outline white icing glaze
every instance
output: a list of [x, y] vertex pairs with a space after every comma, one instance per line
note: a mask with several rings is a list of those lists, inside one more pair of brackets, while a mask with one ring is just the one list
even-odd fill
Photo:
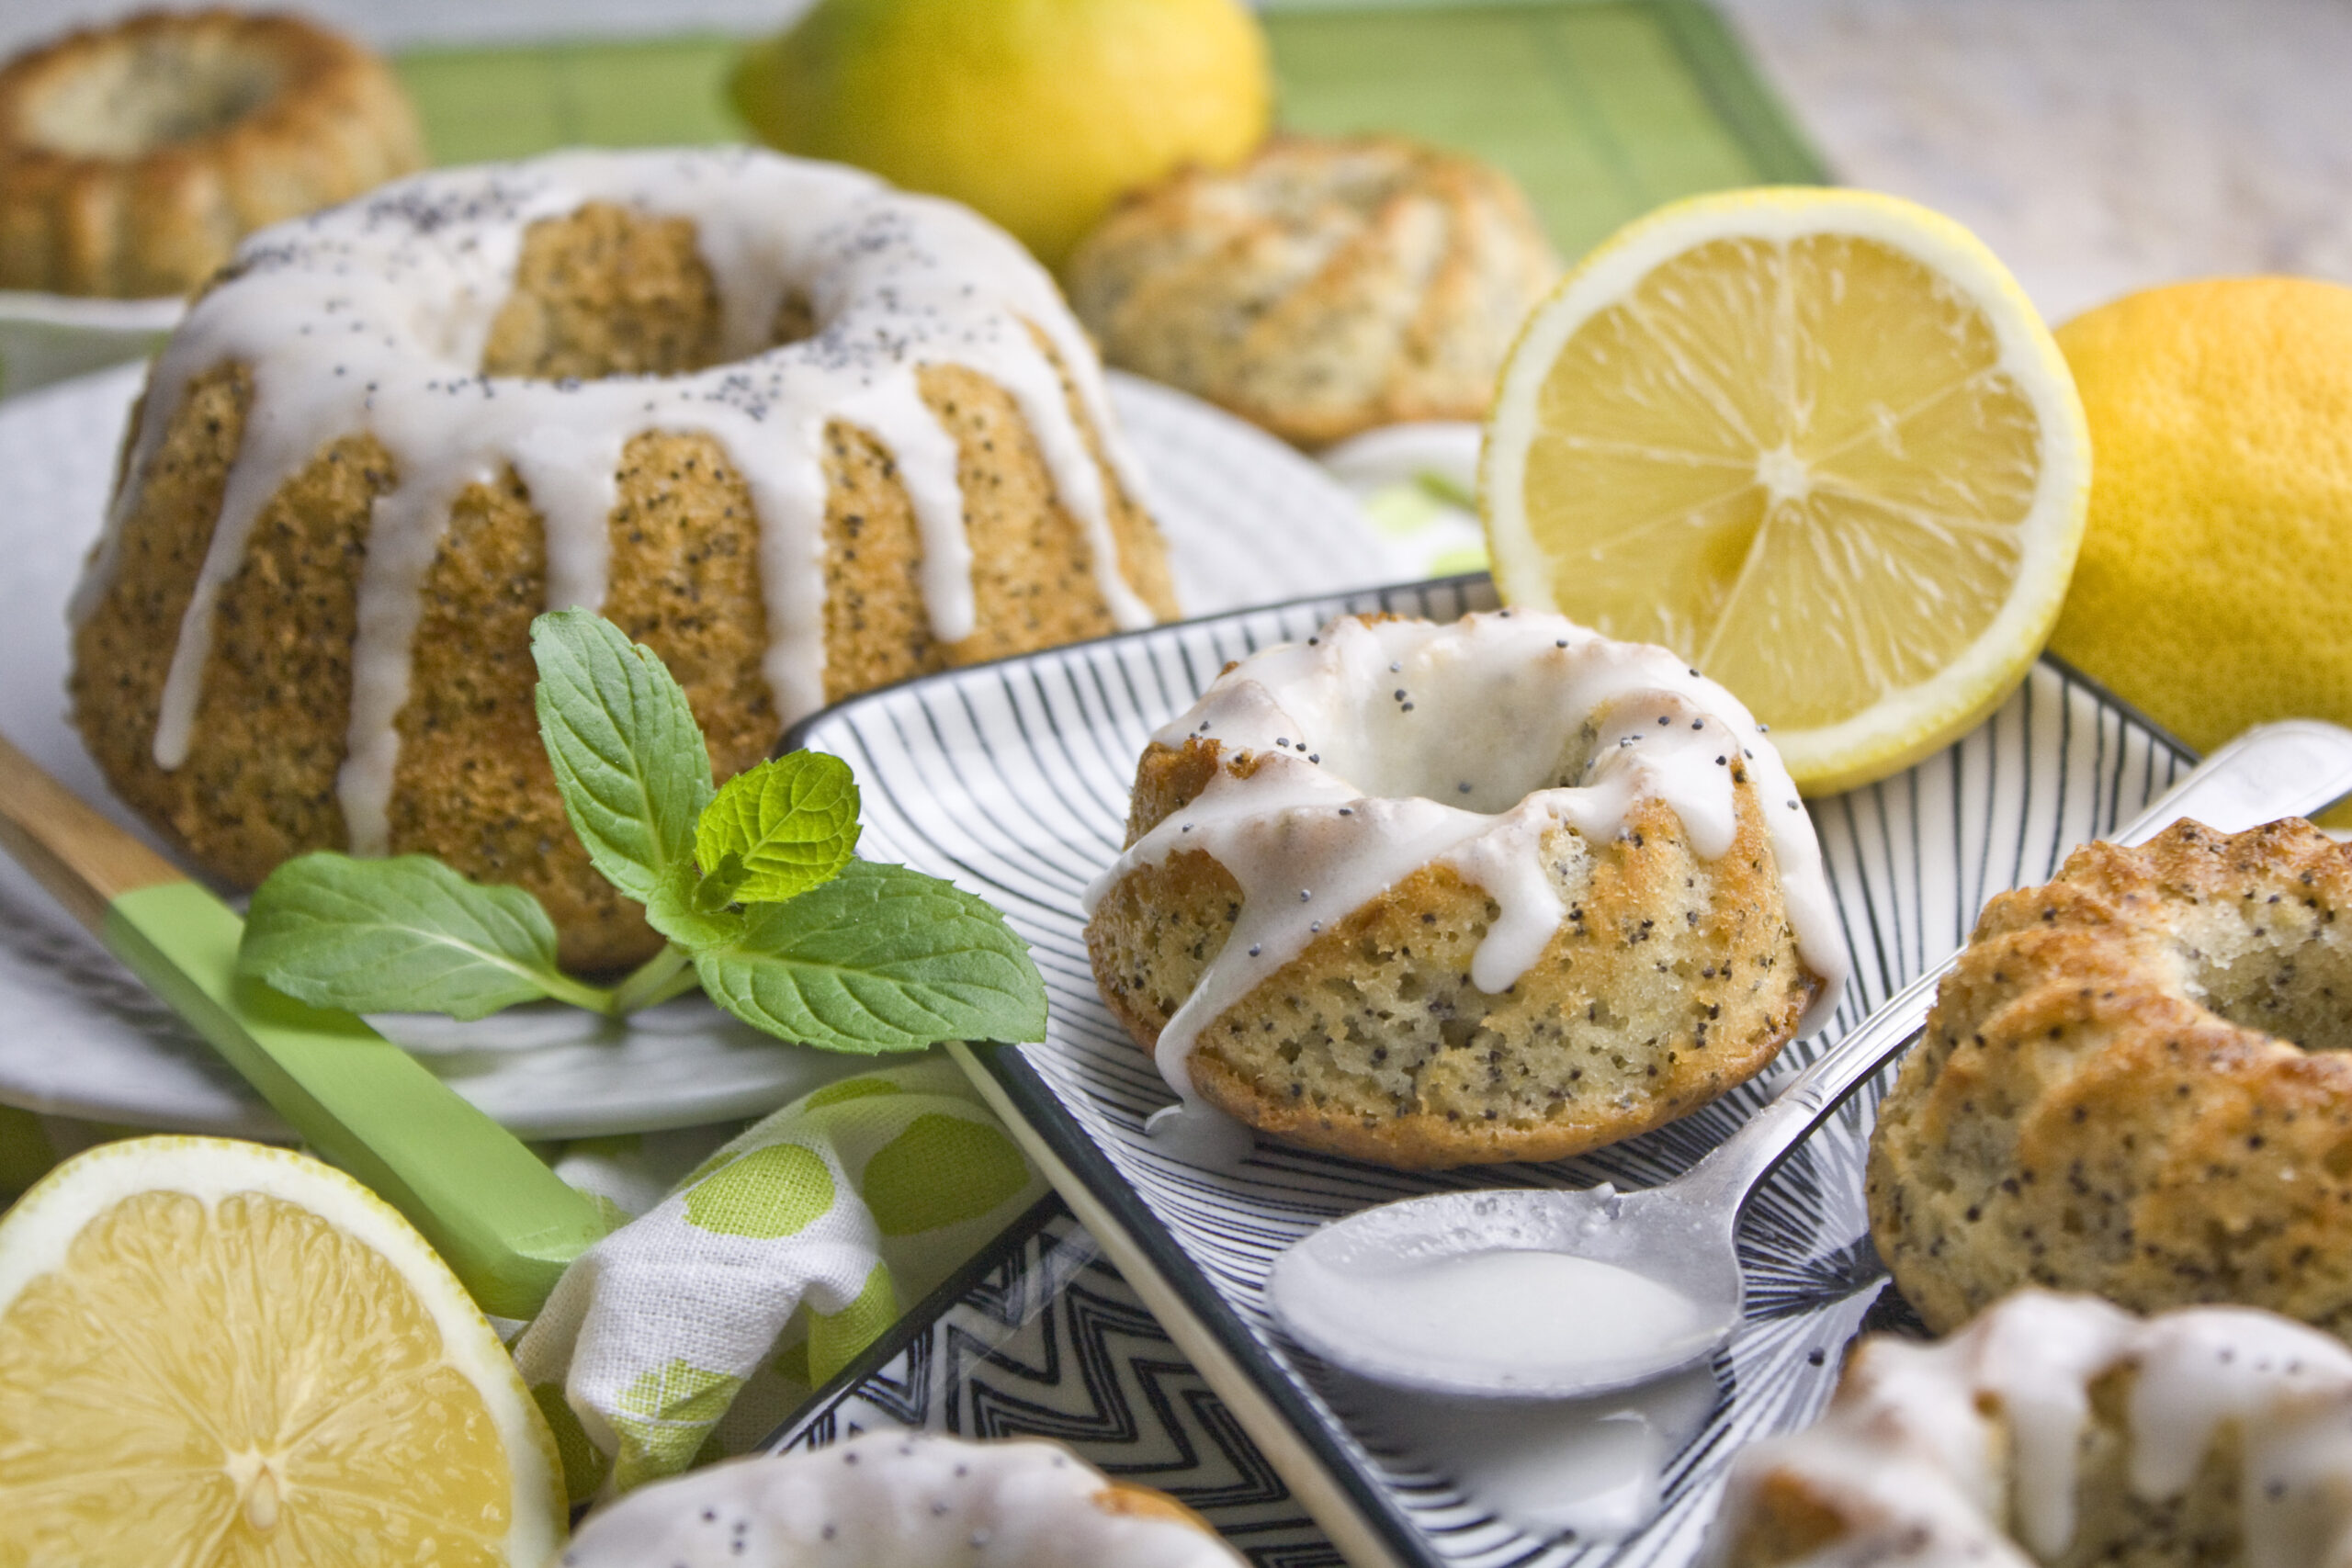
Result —
[[[2132, 1490], [2158, 1503], [2187, 1489], [2225, 1425], [2237, 1428], [2243, 1462], [2239, 1499], [2245, 1568], [2335, 1568], [2352, 1560], [2352, 1351], [2326, 1333], [2271, 1314], [2241, 1307], [2191, 1307], [2143, 1320], [2097, 1299], [2027, 1291], [2006, 1299], [1953, 1337], [1930, 1346], [1882, 1337], [1869, 1341], [1849, 1368], [1837, 1403], [1815, 1427], [1750, 1448], [1736, 1463], [1709, 1556], [1720, 1563], [1757, 1485], [1772, 1473], [1794, 1475], [1843, 1517], [1848, 1530], [1803, 1561], [1826, 1565], [1904, 1562], [1933, 1568], [2049, 1561], [2070, 1549], [2076, 1526], [2079, 1441], [2089, 1422], [2089, 1386], [2112, 1370], [2134, 1370], [2126, 1412]], [[2015, 1540], [2001, 1527], [2014, 1517]]]
[[1057, 1445], [1033, 1440], [971, 1442], [931, 1435], [874, 1433], [813, 1451], [731, 1461], [639, 1490], [590, 1519], [560, 1561], [577, 1568], [1238, 1568], [1241, 1558], [1216, 1538], [1172, 1519], [1108, 1513], [1092, 1501], [1109, 1483]]
[[1440, 1359], [1455, 1366], [1552, 1370], [1614, 1366], [1705, 1326], [1700, 1305], [1671, 1285], [1611, 1263], [1547, 1250], [1499, 1247], [1425, 1257], [1371, 1256], [1371, 1250], [1338, 1258], [1309, 1250], [1295, 1259], [1286, 1310], [1387, 1361], [1412, 1364]]
[[[1152, 614], [1119, 574], [1104, 483], [1035, 328], [1054, 346], [1123, 486], [1135, 488], [1091, 349], [1046, 274], [1011, 239], [958, 205], [899, 193], [849, 169], [739, 151], [560, 154], [529, 163], [441, 172], [387, 186], [361, 201], [253, 235], [238, 251], [241, 272], [199, 299], [157, 364], [125, 472], [139, 476], [154, 454], [190, 379], [229, 361], [250, 367], [254, 397], [209, 550], [179, 630], [153, 746], [158, 765], [176, 768], [187, 755], [220, 593], [242, 566], [252, 527], [271, 495], [336, 437], [368, 430], [392, 456], [398, 486], [375, 502], [359, 590], [350, 734], [337, 790], [355, 852], [381, 852], [423, 579], [439, 547], [455, 497], [512, 467], [546, 520], [548, 607], [602, 606], [616, 469], [626, 440], [640, 431], [699, 432], [716, 437], [748, 486], [761, 520], [761, 574], [770, 644], [763, 668], [783, 724], [823, 703], [823, 429], [836, 419], [867, 429], [889, 449], [913, 506], [922, 546], [920, 579], [933, 635], [950, 642], [971, 635], [976, 617], [955, 442], [918, 395], [918, 366], [965, 366], [1005, 386], [1035, 432], [1058, 495], [1085, 532], [1102, 595], [1120, 627], [1150, 625]], [[692, 375], [558, 382], [481, 377], [477, 370], [531, 221], [567, 214], [595, 199], [692, 220], [719, 297], [726, 363]], [[102, 598], [135, 483], [125, 485], [74, 604], [78, 620]], [[809, 300], [819, 330], [807, 341], [763, 349], [781, 301], [796, 288]]]
[[[1498, 610], [1450, 624], [1337, 618], [1308, 642], [1266, 649], [1222, 674], [1194, 705], [1154, 738], [1171, 747], [1194, 735], [1218, 741], [1224, 759], [1252, 752], [1259, 763], [1247, 780], [1223, 766], [1197, 797], [1136, 840], [1087, 892], [1089, 916], [1118, 878], [1184, 849], [1206, 852], [1240, 883], [1244, 901], [1234, 932], [1159, 1035], [1157, 1062], [1171, 1088], [1193, 1098], [1188, 1059], [1202, 1029], [1303, 951], [1318, 932], [1427, 863], [1445, 864], [1490, 894], [1501, 912], [1473, 955], [1472, 982], [1488, 994], [1506, 990], [1536, 959], [1567, 914], [1539, 852], [1546, 831], [1566, 826], [1589, 842], [1613, 840], [1638, 801], [1660, 798], [1675, 810], [1696, 853], [1710, 860], [1728, 852], [1736, 830], [1734, 765], [1746, 769], [1760, 802], [1800, 958], [1825, 983], [1802, 1027], [1826, 1022], [1842, 986], [1848, 963], [1815, 831], [1782, 763], [1745, 705], [1663, 648], [1610, 641], [1557, 615]], [[1543, 788], [1577, 748], [1588, 721], [1599, 727], [1578, 784]]]

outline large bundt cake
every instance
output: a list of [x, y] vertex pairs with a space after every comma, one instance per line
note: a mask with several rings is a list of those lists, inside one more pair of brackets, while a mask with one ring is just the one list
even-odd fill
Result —
[[1811, 1429], [1748, 1446], [1738, 1456], [1702, 1562], [1710, 1568], [2338, 1568], [2352, 1557], [2352, 1353], [2324, 1335], [2267, 1313], [2234, 1308], [2188, 1308], [2142, 1320], [2095, 1299], [2029, 1292], [2011, 1297], [1940, 1345], [1873, 1336], [1852, 1354], [1829, 1412]]
[[1559, 262], [1515, 185], [1498, 169], [1399, 140], [1283, 137], [1233, 171], [1190, 168], [1131, 198], [1080, 245], [1066, 267], [1073, 304], [1112, 362], [1196, 392], [1293, 441], [1318, 445], [1395, 421], [1484, 418], [1505, 355], [1527, 314], [1560, 274]]
[[2092, 1292], [2141, 1311], [2212, 1301], [2261, 1306], [2352, 1336], [2352, 998], [2351, 852], [2296, 818], [2231, 837], [2184, 821], [2139, 850], [2096, 843], [2075, 852], [2053, 884], [1995, 897], [1940, 990], [1924, 1035], [1878, 1112], [1867, 1173], [1872, 1235], [1904, 1296], [1940, 1332], [2025, 1283]]
[[1500, 610], [1452, 623], [1340, 617], [1306, 642], [1266, 649], [1227, 670], [1192, 709], [1152, 739], [1137, 773], [1125, 854], [1089, 892], [1088, 945], [1104, 1000], [1180, 1092], [1291, 1141], [1409, 1168], [1563, 1156], [1639, 1133], [1695, 1108], [1767, 1065], [1813, 1006], [1833, 1004], [1846, 964], [1814, 830], [1779, 760], [1738, 700], [1660, 648], [1610, 642], [1555, 615]]
[[643, 957], [656, 942], [636, 911], [595, 874], [568, 827], [535, 726], [527, 625], [546, 608], [594, 607], [660, 653], [688, 692], [721, 778], [759, 760], [786, 724], [844, 694], [912, 674], [1147, 623], [1175, 610], [1159, 538], [1135, 495], [1089, 346], [1046, 275], [1007, 236], [952, 203], [898, 194], [862, 174], [752, 152], [581, 154], [424, 176], [249, 241], [157, 361], [130, 441], [111, 515], [75, 604], [74, 716], [115, 787], [210, 872], [246, 886], [300, 851], [432, 852], [476, 879], [525, 886], [548, 905], [570, 965], [602, 968]]
[[398, 81], [385, 63], [349, 40], [289, 16], [214, 11], [144, 14], [112, 27], [78, 32], [0, 68], [0, 288], [129, 298], [185, 293], [206, 280], [251, 231], [351, 197], [424, 164], [419, 123]]
[[972, 1442], [922, 1432], [869, 1432], [823, 1449], [740, 1460], [639, 1489], [589, 1520], [561, 1559], [563, 1568], [1240, 1568], [1243, 1560], [1189, 1509], [1162, 1493], [1106, 1477], [1057, 1444], [1031, 1438]]

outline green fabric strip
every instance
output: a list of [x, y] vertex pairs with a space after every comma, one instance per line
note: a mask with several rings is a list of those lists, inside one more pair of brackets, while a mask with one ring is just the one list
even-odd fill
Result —
[[594, 1201], [567, 1186], [527, 1148], [355, 1016], [311, 1009], [235, 975], [243, 921], [209, 892], [190, 882], [172, 882], [127, 893], [111, 906], [104, 935], [107, 945], [216, 1048], [312, 1146], [402, 1211], [449, 1264], [487, 1313], [517, 1318], [534, 1315], [568, 1261], [605, 1234], [605, 1219]]

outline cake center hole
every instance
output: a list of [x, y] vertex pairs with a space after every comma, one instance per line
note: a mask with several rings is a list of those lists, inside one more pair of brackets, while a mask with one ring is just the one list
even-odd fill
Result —
[[2327, 911], [2282, 892], [2275, 904], [2265, 891], [2199, 921], [2189, 931], [2191, 982], [2207, 1009], [2232, 1023], [2286, 1039], [2307, 1050], [2352, 1050], [2352, 921], [2326, 919]]
[[[728, 361], [724, 301], [690, 219], [646, 213], [610, 202], [592, 202], [567, 215], [538, 220], [526, 229], [511, 292], [494, 318], [480, 367], [484, 375], [549, 380], [691, 374]], [[752, 346], [752, 353], [814, 335], [817, 324], [807, 296], [786, 289], [770, 318], [763, 340]]]
[[1367, 694], [1324, 734], [1308, 736], [1308, 749], [1324, 765], [1370, 796], [1391, 798], [1419, 797], [1490, 816], [1509, 811], [1536, 790], [1582, 784], [1594, 732], [1583, 716], [1566, 710], [1554, 683], [1536, 671], [1405, 659], [1383, 666]]
[[95, 52], [78, 70], [61, 73], [25, 107], [24, 126], [29, 140], [54, 152], [78, 157], [128, 160], [175, 143], [194, 141], [229, 129], [277, 94], [282, 85], [277, 63], [230, 38], [185, 34], [125, 40], [118, 47]]

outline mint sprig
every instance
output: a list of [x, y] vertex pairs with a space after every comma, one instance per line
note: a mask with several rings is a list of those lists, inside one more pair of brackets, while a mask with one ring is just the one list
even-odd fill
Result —
[[593, 613], [574, 609], [542, 615], [531, 626], [531, 648], [540, 676], [535, 698], [542, 735], [570, 820], [597, 870], [628, 897], [645, 904], [667, 873], [693, 857], [696, 819], [714, 796], [712, 771], [704, 739], [683, 690], [657, 656]]
[[695, 853], [706, 882], [721, 882], [737, 903], [783, 903], [829, 880], [849, 863], [860, 831], [858, 794], [848, 764], [829, 755], [801, 751], [762, 764], [729, 780], [695, 823]]
[[595, 865], [669, 941], [662, 952], [610, 989], [582, 981], [557, 967], [555, 929], [536, 899], [521, 888], [480, 886], [427, 855], [370, 861], [318, 852], [285, 863], [256, 891], [238, 967], [304, 1001], [357, 1011], [434, 1010], [472, 1020], [523, 1000], [553, 998], [618, 1017], [701, 984], [713, 999], [758, 1030], [827, 1049], [862, 1053], [916, 1049], [947, 1039], [1037, 1040], [1046, 1010], [1042, 982], [1023, 946], [993, 908], [942, 881], [897, 866], [852, 860], [859, 831], [857, 786], [845, 762], [802, 751], [750, 769], [715, 791], [707, 746], [682, 689], [656, 656], [600, 617], [576, 609], [538, 616], [531, 629], [540, 728], [570, 820]]
[[839, 1051], [870, 1053], [914, 1049], [947, 1038], [1029, 1039], [1043, 1032], [1045, 998], [1026, 951], [991, 906], [951, 886], [900, 866], [852, 862], [831, 881], [804, 896], [751, 910], [736, 941], [698, 951], [694, 959], [706, 992], [741, 1019], [772, 1033]]
[[594, 991], [561, 973], [556, 962], [557, 932], [537, 899], [517, 887], [477, 886], [433, 857], [414, 854], [368, 862], [322, 851], [288, 861], [268, 878], [253, 898], [240, 955], [241, 969], [264, 976], [277, 989], [317, 1006], [358, 1010], [432, 1010], [468, 1021], [520, 1002], [554, 995], [579, 1002]]

